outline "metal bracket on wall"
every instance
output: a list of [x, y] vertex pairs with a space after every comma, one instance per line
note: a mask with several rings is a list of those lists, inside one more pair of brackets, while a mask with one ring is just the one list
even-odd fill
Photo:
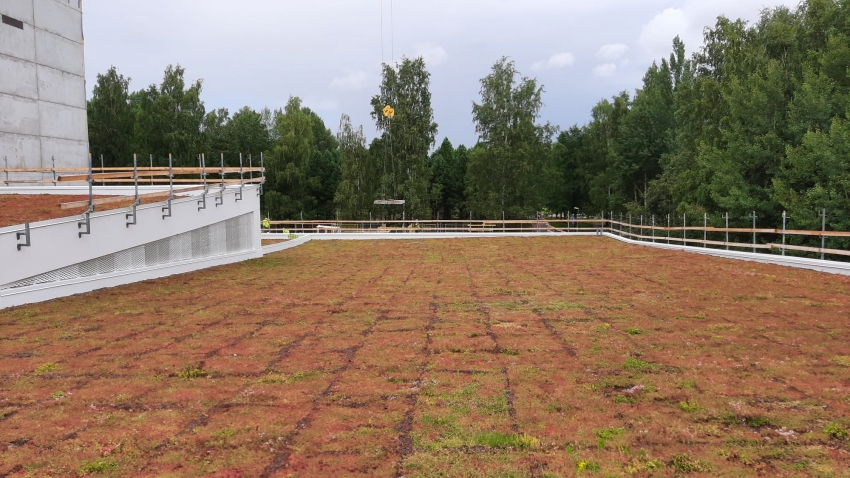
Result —
[[171, 206], [172, 201], [173, 200], [169, 199], [167, 201], [167, 205], [162, 207], [162, 211], [163, 213], [167, 211], [167, 214], [163, 214], [162, 217], [164, 219], [168, 217], [171, 217], [172, 213]]
[[206, 209], [206, 200], [207, 190], [205, 189], [200, 200], [198, 200], [197, 204], [199, 205], [198, 209], [199, 211], [205, 209]]
[[238, 191], [235, 193], [236, 201], [237, 202], [242, 200], [242, 193], [243, 189], [241, 186]]
[[84, 225], [86, 226], [85, 231], [82, 231], [78, 233], [78, 237], [81, 238], [83, 234], [84, 235], [89, 235], [90, 233], [90, 212], [86, 212], [84, 215], [85, 219], [82, 221], [78, 222], [78, 229], [82, 228], [83, 224]]
[[224, 204], [223, 196], [223, 189], [215, 198], [215, 206], [217, 207]]
[[21, 251], [22, 247], [31, 247], [30, 234], [30, 222], [25, 223], [25, 228], [23, 232], [16, 233], [17, 240], [21, 240], [21, 237], [25, 237], [26, 239], [25, 243], [17, 245], [17, 251]]
[[132, 225], [136, 225], [136, 221], [137, 217], [136, 213], [137, 205], [135, 204], [131, 206], [132, 212], [130, 213], [125, 214], [125, 218], [128, 219], [132, 216], [132, 222], [127, 222], [126, 225], [127, 228]]

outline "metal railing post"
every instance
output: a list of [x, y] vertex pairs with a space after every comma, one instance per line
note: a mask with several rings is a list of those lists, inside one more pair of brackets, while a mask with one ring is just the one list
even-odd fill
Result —
[[201, 169], [201, 178], [203, 182], [203, 187], [202, 198], [196, 203], [199, 205], [198, 210], [206, 209], [206, 197], [208, 192], [208, 188], [206, 179], [205, 162], [205, 152], [198, 156]]
[[704, 248], [707, 248], [707, 213], [704, 213], [704, 238], [703, 242]]
[[671, 233], [670, 229], [671, 225], [671, 215], [667, 213], [667, 244], [669, 245], [671, 242]]
[[686, 231], [686, 214], [683, 214], [683, 246], [686, 246], [687, 244]]
[[132, 217], [132, 222], [126, 222], [125, 225], [128, 229], [132, 225], [137, 225], [137, 206], [139, 205], [138, 182], [137, 157], [134, 153], [134, 181], [135, 197], [133, 205], [131, 207], [131, 213], [125, 214], [125, 219]]
[[725, 215], [725, 230], [726, 228], [725, 234], [725, 238], [726, 250], [729, 250], [729, 230], [728, 232], [729, 226], [729, 215], [728, 211]]
[[782, 229], [783, 230], [782, 237], [782, 255], [785, 256], [786, 252], [785, 248], [786, 242], [786, 232], [787, 211], [783, 211], [782, 216], [782, 222], [783, 220]]
[[240, 169], [240, 187], [238, 192], [236, 195], [236, 200], [237, 202], [242, 200], [242, 193], [244, 186], [243, 160], [242, 153], [239, 153]]
[[652, 228], [652, 242], [655, 243], [655, 216], [653, 215], [651, 216]]
[[221, 162], [221, 188], [219, 194], [215, 200], [215, 206], [217, 207], [223, 204], [223, 196], [225, 188], [225, 173], [224, 158], [224, 154], [222, 153], [220, 154]]
[[821, 260], [824, 260], [825, 256], [824, 252], [825, 246], [825, 233], [826, 219], [827, 213], [825, 207], [820, 215], [822, 219], [822, 224], [821, 247]]
[[751, 216], [753, 220], [753, 253], [756, 253], [756, 233], [755, 228], [756, 230], [756, 224], [757, 216], [756, 211], [753, 211], [753, 212]]
[[169, 153], [169, 197], [167, 201], [167, 206], [163, 207], [162, 212], [164, 213], [167, 209], [168, 213], [162, 215], [163, 220], [164, 219], [172, 216], [172, 201], [174, 197], [173, 186], [173, 172], [172, 155], [173, 154]]

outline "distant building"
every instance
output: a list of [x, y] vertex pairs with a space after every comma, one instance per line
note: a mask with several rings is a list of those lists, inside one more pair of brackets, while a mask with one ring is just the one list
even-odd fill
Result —
[[0, 12], [2, 19], [0, 26], [0, 167], [4, 167], [3, 158], [7, 159], [9, 168], [51, 168], [55, 157], [55, 167], [78, 167], [87, 165], [88, 144], [83, 30], [82, 23], [82, 0], [0, 0]]

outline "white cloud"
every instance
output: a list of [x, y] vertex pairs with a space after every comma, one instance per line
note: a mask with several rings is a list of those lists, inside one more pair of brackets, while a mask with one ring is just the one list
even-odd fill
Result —
[[365, 72], [358, 70], [354, 71], [349, 71], [343, 76], [335, 78], [331, 81], [330, 86], [332, 88], [345, 91], [353, 91], [361, 89], [366, 86], [367, 76]]
[[436, 66], [442, 63], [446, 59], [447, 54], [444, 48], [430, 43], [419, 43], [414, 45], [415, 56], [422, 56], [428, 66]]
[[536, 62], [532, 65], [532, 70], [555, 69], [561, 68], [573, 65], [575, 59], [573, 54], [569, 52], [564, 52], [560, 53], [557, 53], [551, 56], [548, 60]]
[[620, 58], [628, 51], [629, 47], [624, 44], [619, 43], [615, 44], [608, 44], [604, 45], [597, 51], [596, 56], [601, 59], [611, 61], [616, 60]]
[[604, 64], [600, 64], [593, 68], [593, 75], [597, 77], [607, 77], [611, 76], [616, 72], [617, 68], [616, 64], [612, 63], [606, 63]]
[[339, 104], [335, 101], [331, 99], [319, 97], [308, 97], [304, 99], [303, 105], [308, 107], [315, 112], [326, 111], [335, 111], [339, 110]]
[[658, 14], [651, 20], [647, 23], [643, 25], [638, 41], [642, 48], [650, 55], [654, 57], [665, 56], [672, 50], [672, 41], [677, 35], [685, 37], [689, 36], [690, 23], [688, 16], [684, 10], [676, 8], [669, 8]]

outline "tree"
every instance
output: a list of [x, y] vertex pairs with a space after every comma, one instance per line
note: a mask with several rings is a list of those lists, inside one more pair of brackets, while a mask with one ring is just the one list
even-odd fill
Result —
[[[301, 98], [291, 96], [285, 108], [275, 112], [274, 129], [274, 147], [266, 161], [268, 189], [272, 193], [264, 200], [264, 208], [275, 219], [300, 219], [302, 212], [305, 218], [331, 217], [335, 209], [333, 203], [334, 195], [339, 179], [339, 162], [336, 139], [326, 127], [320, 117], [302, 104]], [[255, 121], [257, 126], [262, 123]]]
[[449, 139], [445, 138], [439, 147], [434, 151], [429, 160], [429, 167], [432, 175], [431, 190], [432, 210], [439, 215], [440, 219], [460, 218], [463, 214], [465, 197], [464, 193], [466, 188], [466, 172], [468, 160], [468, 151], [462, 144], [455, 150]]
[[[427, 166], [429, 149], [434, 145], [437, 129], [431, 104], [430, 75], [422, 58], [409, 59], [403, 57], [400, 64], [396, 66], [384, 65], [380, 93], [372, 98], [371, 103], [373, 109], [371, 113], [381, 137], [378, 142], [373, 142], [373, 146], [384, 151], [386, 171], [382, 171], [379, 192], [382, 199], [402, 199], [406, 201], [405, 209], [412, 218], [430, 217], [429, 190], [430, 172]], [[384, 117], [383, 110], [389, 104], [396, 112], [391, 120]]]
[[153, 154], [156, 158], [166, 158], [170, 152], [184, 164], [195, 164], [195, 157], [203, 148], [203, 133], [201, 127], [205, 117], [205, 108], [200, 96], [202, 89], [202, 80], [198, 80], [187, 88], [184, 78], [185, 70], [179, 64], [175, 67], [169, 65], [165, 70], [162, 83], [158, 87], [152, 84], [146, 89], [131, 94], [131, 103], [135, 116], [135, 125], [133, 147], [136, 152]]
[[105, 166], [123, 166], [130, 163], [131, 159], [130, 145], [132, 138], [134, 123], [133, 115], [129, 102], [129, 84], [131, 80], [119, 74], [113, 65], [106, 73], [97, 75], [97, 81], [87, 107], [89, 140], [90, 150], [94, 156], [103, 155]]
[[372, 203], [378, 178], [368, 150], [366, 146], [366, 140], [362, 126], [354, 128], [348, 115], [343, 114], [341, 118], [337, 138], [339, 144], [340, 166], [340, 182], [335, 194], [335, 202], [341, 213], [341, 217], [348, 219], [360, 219], [367, 218], [369, 213], [372, 209]]
[[538, 87], [536, 80], [520, 76], [513, 62], [503, 57], [493, 67], [491, 73], [481, 80], [481, 103], [473, 103], [472, 111], [480, 146], [470, 153], [467, 177], [469, 202], [475, 211], [490, 217], [500, 216], [503, 211], [513, 217], [521, 217], [530, 215], [543, 208], [545, 200], [541, 183], [545, 179], [543, 174], [555, 128], [548, 124], [540, 125], [536, 124], [542, 105], [542, 87]]

